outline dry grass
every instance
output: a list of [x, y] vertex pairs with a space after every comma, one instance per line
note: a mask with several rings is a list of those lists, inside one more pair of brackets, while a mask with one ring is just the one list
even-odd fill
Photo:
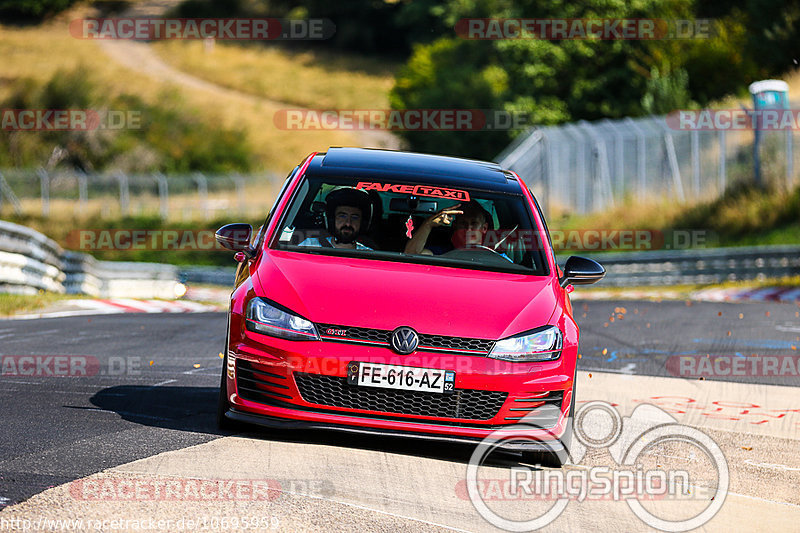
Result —
[[77, 295], [65, 295], [40, 291], [33, 295], [11, 294], [0, 294], [0, 316], [7, 317], [18, 313], [34, 311], [48, 306], [60, 300], [81, 298]]
[[[218, 219], [226, 216], [241, 219], [256, 219], [265, 217], [276, 196], [281, 184], [277, 181], [246, 186], [241, 195], [234, 190], [208, 193], [205, 204], [201, 203], [196, 194], [169, 195], [167, 221], [201, 221], [211, 219]], [[105, 195], [90, 198], [83, 204], [72, 198], [51, 198], [49, 205], [50, 218], [57, 221], [56, 225], [63, 223], [71, 226], [80, 221], [100, 217], [108, 219], [123, 217], [118, 196]], [[154, 194], [131, 195], [128, 212], [132, 216], [160, 216], [160, 198]], [[42, 213], [42, 204], [39, 198], [20, 198], [22, 216], [39, 217]], [[15, 218], [16, 216], [10, 205], [4, 205], [0, 212], [0, 216]]]
[[569, 215], [564, 211], [556, 211], [548, 221], [550, 228], [562, 230], [579, 229], [649, 229], [658, 230], [669, 227], [680, 214], [686, 211], [686, 206], [669, 199], [649, 199], [643, 203], [628, 197], [623, 203], [618, 202], [615, 208], [603, 210], [585, 215]]
[[266, 46], [258, 44], [244, 45], [218, 42], [210, 50], [200, 41], [162, 41], [152, 46], [164, 61], [185, 72], [222, 86], [284, 104], [319, 109], [388, 108], [388, 91], [393, 86], [393, 71], [395, 67], [370, 58], [355, 58], [318, 52], [289, 52], [274, 46]]
[[13, 82], [24, 77], [44, 82], [60, 69], [70, 70], [81, 65], [87, 66], [96, 81], [112, 95], [127, 93], [138, 95], [149, 103], [158, 103], [165, 93], [179, 93], [188, 106], [197, 110], [204, 120], [221, 127], [243, 129], [247, 132], [253, 151], [256, 155], [258, 169], [273, 170], [284, 175], [311, 151], [321, 151], [330, 146], [349, 146], [358, 144], [356, 137], [344, 131], [282, 131], [273, 126], [272, 116], [279, 106], [230, 94], [180, 87], [122, 67], [107, 57], [97, 42], [76, 39], [70, 36], [68, 26], [70, 20], [92, 14], [87, 8], [78, 8], [44, 25], [33, 27], [0, 26], [0, 55], [3, 59], [0, 68], [0, 99], [8, 97], [11, 92]]

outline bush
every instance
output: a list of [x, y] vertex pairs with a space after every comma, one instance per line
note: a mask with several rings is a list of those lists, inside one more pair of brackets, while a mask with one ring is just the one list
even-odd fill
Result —
[[21, 20], [38, 21], [58, 13], [66, 9], [76, 2], [76, 0], [3, 0], [0, 4], [0, 16], [11, 19]]

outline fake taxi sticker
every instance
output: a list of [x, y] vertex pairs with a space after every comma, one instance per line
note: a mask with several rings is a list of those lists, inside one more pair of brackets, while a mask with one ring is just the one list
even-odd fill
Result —
[[446, 199], [451, 199], [461, 201], [469, 201], [470, 197], [468, 191], [424, 185], [417, 185], [397, 184], [370, 182], [358, 182], [356, 188], [366, 190], [374, 190], [384, 192], [392, 192], [413, 195]]

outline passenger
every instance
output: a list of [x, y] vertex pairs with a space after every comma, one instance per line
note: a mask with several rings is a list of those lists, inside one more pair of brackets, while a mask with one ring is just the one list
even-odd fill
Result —
[[[406, 245], [404, 252], [408, 254], [439, 255], [454, 249], [477, 248], [483, 248], [483, 242], [488, 229], [491, 216], [477, 201], [470, 201], [463, 204], [459, 203], [451, 207], [445, 208], [426, 219]], [[452, 248], [426, 247], [428, 238], [433, 228], [443, 226], [450, 226], [454, 227], [451, 239]]]

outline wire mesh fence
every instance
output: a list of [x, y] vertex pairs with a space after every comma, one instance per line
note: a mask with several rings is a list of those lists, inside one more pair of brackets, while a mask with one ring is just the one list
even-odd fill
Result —
[[182, 219], [215, 218], [232, 211], [242, 217], [261, 216], [266, 213], [282, 181], [277, 175], [269, 174], [239, 175], [209, 175], [201, 173], [182, 175], [108, 173], [104, 174], [88, 174], [76, 171], [62, 170], [51, 172], [42, 169], [23, 169], [0, 170], [0, 215], [40, 215], [46, 217], [56, 214], [79, 214], [109, 217], [132, 215], [144, 215], [159, 216], [163, 219]]
[[[582, 122], [536, 128], [520, 136], [496, 158], [502, 167], [514, 170], [524, 179], [541, 200], [545, 210], [557, 209], [583, 214], [610, 208], [627, 199], [642, 201], [659, 198], [671, 198], [684, 204], [718, 197], [732, 184], [755, 179], [754, 129], [730, 129], [702, 130], [677, 129], [664, 115], [644, 118]], [[800, 165], [800, 135], [795, 135], [792, 129], [777, 131], [762, 131], [759, 151], [762, 181], [789, 188], [797, 184]]]
[[[639, 201], [668, 198], [685, 204], [720, 196], [733, 183], [755, 180], [756, 170], [753, 129], [679, 130], [663, 116], [582, 122], [536, 128], [520, 136], [495, 159], [504, 167], [516, 171], [536, 193], [547, 212], [558, 210], [585, 214], [610, 208], [628, 199]], [[107, 173], [89, 174], [73, 171], [49, 172], [42, 168], [31, 170], [0, 170], [0, 217], [5, 213], [50, 215], [55, 212], [93, 213], [104, 217], [147, 214], [173, 219], [213, 218], [234, 209], [239, 216], [261, 216], [269, 207], [282, 181], [278, 175], [208, 175], [200, 173], [181, 175]], [[800, 167], [800, 136], [788, 129], [780, 131], [762, 131], [759, 153], [761, 181], [790, 188], [797, 184]]]

